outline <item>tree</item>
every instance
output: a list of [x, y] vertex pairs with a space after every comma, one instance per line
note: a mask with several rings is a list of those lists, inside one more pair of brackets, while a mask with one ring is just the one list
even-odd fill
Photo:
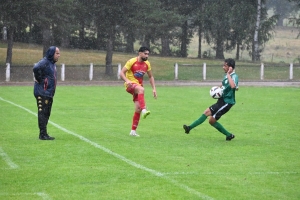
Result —
[[296, 12], [297, 14], [293, 14], [295, 15], [293, 16], [288, 20], [292, 23], [298, 27], [299, 31], [297, 38], [299, 38], [300, 36], [300, 13], [299, 15], [298, 12], [300, 8], [300, 0], [289, 0], [290, 2], [294, 2], [296, 6], [294, 7], [297, 12]]
[[203, 22], [204, 36], [208, 44], [212, 44], [215, 46], [213, 47], [216, 51], [216, 55], [215, 58], [218, 59], [224, 59], [225, 41], [229, 38], [231, 29], [231, 23], [230, 25], [231, 20], [232, 12], [231, 13], [233, 2], [229, 1], [225, 1], [221, 3], [217, 0], [212, 0], [205, 3], [204, 16]]
[[[159, 53], [164, 56], [176, 55], [182, 57], [187, 57], [189, 45], [196, 28], [197, 28], [199, 37], [198, 57], [201, 58], [201, 40], [205, 39], [215, 50], [217, 59], [224, 59], [224, 51], [230, 51], [236, 48], [237, 52], [236, 59], [239, 59], [240, 49], [247, 49], [254, 57], [254, 53], [260, 53], [263, 49], [263, 45], [270, 37], [269, 33], [272, 28], [275, 18], [267, 18], [265, 6], [261, 7], [260, 25], [255, 27], [256, 19], [257, 1], [249, 0], [229, 0], [220, 2], [219, 0], [154, 0], [150, 1], [138, 0], [109, 0], [105, 1], [93, 0], [55, 0], [51, 1], [41, 0], [29, 0], [24, 3], [19, 0], [4, 1], [0, 6], [4, 12], [0, 12], [1, 20], [11, 31], [9, 36], [8, 51], [7, 55], [12, 54], [12, 40], [17, 39], [21, 40], [24, 34], [31, 40], [43, 44], [43, 55], [50, 45], [66, 47], [72, 45], [82, 48], [94, 48], [106, 50], [106, 75], [113, 75], [112, 61], [113, 51], [124, 47], [126, 52], [134, 52], [134, 42], [138, 41], [142, 44], [151, 48], [152, 52]], [[175, 50], [169, 47], [176, 46]], [[263, 5], [266, 0], [261, 0]]]
[[[43, 56], [51, 44], [52, 45], [58, 45], [64, 42], [71, 33], [70, 25], [74, 18], [73, 11], [73, 4], [74, 0], [54, 0], [50, 1], [44, 0], [32, 0], [32, 4], [29, 11], [32, 15], [33, 20], [35, 25], [41, 28], [42, 41], [43, 49]], [[61, 38], [56, 40], [57, 44], [54, 43], [54, 38]], [[56, 34], [54, 37], [54, 30], [56, 30]]]
[[120, 31], [118, 28], [121, 24], [126, 23], [128, 18], [126, 14], [130, 11], [129, 9], [132, 2], [129, 0], [108, 0], [104, 1], [92, 0], [93, 9], [92, 7], [93, 17], [97, 28], [98, 34], [100, 30], [101, 31], [106, 42], [106, 54], [105, 63], [106, 67], [105, 70], [105, 74], [111, 76], [113, 75], [112, 59], [116, 34]]
[[230, 37], [228, 42], [227, 43], [226, 49], [229, 50], [236, 48], [236, 54], [235, 59], [238, 60], [240, 59], [240, 50], [248, 49], [249, 51], [249, 45], [246, 41], [253, 41], [248, 39], [251, 37], [252, 39], [252, 34], [248, 34], [253, 32], [253, 24], [255, 24], [255, 19], [252, 14], [256, 12], [256, 8], [251, 1], [239, 1], [233, 5], [232, 10], [233, 13], [231, 21], [231, 29], [232, 29]]
[[[142, 28], [142, 33], [146, 35], [151, 35], [151, 43], [155, 44], [155, 48], [159, 50], [162, 56], [170, 56], [174, 53], [171, 50], [170, 45], [175, 44], [174, 42], [177, 35], [177, 31], [178, 27], [182, 24], [183, 20], [183, 16], [178, 13], [178, 8], [173, 6], [177, 3], [170, 0], [158, 0], [153, 6], [160, 9], [155, 9], [151, 12], [149, 12], [148, 19], [150, 25], [148, 28], [146, 23]], [[155, 41], [160, 41], [160, 45], [158, 42]]]
[[285, 18], [289, 17], [291, 12], [292, 12], [293, 8], [294, 5], [286, 0], [267, 0], [266, 3], [266, 7], [268, 8], [272, 8], [274, 11], [277, 16], [278, 14], [278, 20], [277, 25], [279, 26], [283, 26], [283, 22]]
[[194, 32], [194, 22], [193, 24], [194, 18], [194, 12], [197, 8], [198, 10], [199, 1], [195, 0], [177, 0], [172, 2], [177, 14], [178, 13], [181, 17], [180, 26], [179, 40], [180, 44], [179, 49], [180, 47], [179, 56], [182, 57], [187, 57], [188, 55], [188, 47], [193, 36]]
[[272, 39], [272, 34], [270, 31], [274, 29], [275, 26], [278, 19], [278, 15], [271, 16], [273, 17], [268, 18], [267, 10], [265, 6], [264, 5], [265, 1], [263, 0], [258, 0], [257, 3], [257, 9], [256, 22], [255, 27], [253, 33], [252, 54], [252, 61], [259, 61], [260, 59], [260, 55], [263, 50], [263, 46], [271, 37]]
[[74, 17], [75, 21], [76, 24], [77, 22], [79, 29], [79, 46], [84, 47], [85, 47], [85, 35], [86, 19], [88, 19], [87, 17], [88, 9], [87, 5], [88, 1], [82, 0], [76, 0], [74, 3], [76, 13]]
[[19, 29], [25, 28], [27, 25], [27, 15], [29, 8], [30, 2], [32, 1], [25, 2], [21, 0], [6, 0], [3, 2], [1, 2], [0, 7], [1, 13], [1, 17], [3, 21], [4, 25], [7, 29], [8, 36], [7, 39], [7, 50], [6, 63], [11, 63], [12, 65], [12, 58], [13, 54], [12, 53], [14, 38], [14, 33]]
[[260, 27], [261, 13], [261, 9], [262, 5], [261, 4], [261, 0], [257, 0], [257, 15], [255, 29], [254, 33], [253, 46], [254, 47], [253, 50], [252, 59], [253, 61], [257, 61], [260, 60], [259, 44], [258, 39], [258, 34]]
[[198, 26], [198, 53], [197, 57], [200, 58], [202, 58], [202, 45], [201, 47], [202, 41], [202, 33], [204, 32], [203, 27], [203, 21], [205, 16], [204, 16], [205, 2], [204, 0], [199, 0], [195, 6], [198, 9], [195, 9], [195, 18], [194, 23], [197, 28]]

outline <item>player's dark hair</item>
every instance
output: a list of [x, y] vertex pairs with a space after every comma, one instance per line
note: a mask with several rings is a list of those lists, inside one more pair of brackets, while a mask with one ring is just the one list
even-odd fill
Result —
[[139, 52], [143, 52], [148, 51], [150, 52], [150, 49], [148, 47], [142, 46], [141, 48], [140, 46]]
[[227, 65], [233, 68], [234, 70], [235, 66], [235, 60], [231, 58], [228, 58], [227, 60], [226, 58], [224, 62], [228, 64]]

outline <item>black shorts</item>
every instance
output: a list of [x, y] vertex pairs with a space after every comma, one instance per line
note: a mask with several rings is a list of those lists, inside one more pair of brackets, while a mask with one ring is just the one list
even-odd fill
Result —
[[212, 114], [213, 115], [211, 116], [217, 120], [219, 120], [221, 117], [223, 115], [229, 111], [233, 105], [234, 104], [229, 104], [225, 102], [224, 102], [223, 98], [219, 98], [217, 102], [209, 107], [210, 110]]

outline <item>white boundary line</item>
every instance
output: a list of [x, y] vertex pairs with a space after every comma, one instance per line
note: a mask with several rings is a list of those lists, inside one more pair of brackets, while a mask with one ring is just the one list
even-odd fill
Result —
[[[97, 148], [125, 162], [134, 167], [138, 168], [148, 172], [154, 175], [165, 179], [172, 183], [176, 186], [189, 192], [190, 193], [195, 195], [202, 199], [211, 200], [213, 200], [213, 198], [195, 190], [187, 186], [167, 177], [162, 173], [152, 169], [146, 167], [131, 160], [127, 159], [127, 158], [112, 151], [84, 137], [66, 129], [55, 123], [49, 120], [49, 123], [56, 127], [57, 128], [65, 132], [78, 138], [83, 141], [84, 141]], [[37, 114], [26, 108], [12, 102], [4, 99], [1, 96], [0, 99], [1, 100], [8, 103], [20, 108], [36, 116], [37, 116]]]
[[12, 169], [17, 169], [18, 167], [18, 165], [13, 162], [10, 158], [4, 151], [1, 147], [0, 145], [0, 155], [7, 164]]
[[36, 192], [35, 194], [41, 197], [42, 197], [43, 200], [49, 200], [52, 199], [48, 196], [49, 195], [43, 192]]
[[0, 193], [0, 196], [31, 196], [35, 195], [40, 197], [44, 200], [51, 200], [51, 199], [46, 193], [42, 192], [38, 192], [34, 193], [16, 193], [12, 194], [8, 193]]
[[[224, 172], [225, 173], [219, 172], [165, 172], [167, 173], [163, 173], [163, 175], [229, 175], [234, 174], [229, 172], [228, 173]], [[268, 171], [270, 172], [250, 172], [243, 174], [241, 172], [241, 175], [288, 175], [299, 174], [299, 172], [279, 172], [273, 171], [275, 172]], [[239, 173], [234, 173], [236, 175]]]

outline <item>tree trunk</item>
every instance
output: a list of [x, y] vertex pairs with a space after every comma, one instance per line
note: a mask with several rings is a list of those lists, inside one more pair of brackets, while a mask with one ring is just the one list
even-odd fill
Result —
[[239, 60], [240, 48], [240, 42], [237, 42], [236, 49], [236, 58], [234, 59]]
[[148, 47], [150, 50], [150, 36], [149, 35], [145, 35], [144, 40], [142, 43], [142, 46]]
[[85, 22], [83, 17], [80, 22], [79, 37], [79, 43], [81, 48], [85, 48], [85, 40], [84, 42], [85, 38], [85, 28], [84, 30], [85, 26]]
[[224, 55], [223, 41], [219, 39], [217, 39], [216, 48], [216, 59], [223, 59], [225, 58]]
[[13, 42], [14, 32], [14, 28], [10, 26], [9, 28], [8, 26], [8, 30], [7, 45], [7, 52], [6, 63], [10, 63], [12, 66], [12, 56]]
[[170, 48], [169, 45], [169, 39], [167, 34], [166, 34], [161, 38], [162, 48], [161, 55], [164, 56], [170, 56], [171, 54]]
[[256, 22], [254, 35], [253, 48], [254, 51], [252, 53], [252, 61], [256, 61], [260, 60], [259, 45], [258, 37], [258, 33], [260, 28], [261, 9], [261, 0], [258, 0], [257, 11], [257, 17]]
[[186, 56], [187, 58], [187, 47], [188, 43], [187, 45], [188, 29], [188, 23], [189, 22], [185, 21], [182, 27], [181, 43], [181, 45], [180, 56], [185, 58]]
[[202, 56], [201, 57], [202, 51], [202, 42], [201, 44], [202, 40], [202, 25], [200, 22], [198, 29], [198, 36], [199, 34], [198, 42], [198, 56], [196, 57], [201, 58]]
[[124, 50], [128, 53], [133, 53], [134, 51], [134, 45], [135, 39], [133, 34], [132, 33], [128, 33], [127, 37], [126, 38], [126, 50]]
[[102, 46], [102, 40], [100, 26], [97, 26], [97, 35], [96, 42], [97, 50], [101, 50]]
[[279, 17], [279, 18], [277, 22], [277, 26], [284, 26], [284, 22], [283, 24], [285, 17], [284, 16], [280, 14]]
[[42, 56], [43, 58], [47, 50], [51, 45], [51, 35], [50, 26], [46, 24], [45, 24], [43, 25], [42, 26], [42, 30], [43, 42], [42, 40], [43, 48], [43, 54]]
[[107, 40], [106, 49], [106, 63], [105, 74], [111, 76], [113, 75], [113, 68], [112, 63], [113, 51], [115, 35], [114, 27], [110, 27], [110, 31], [109, 36]]
[[70, 41], [69, 34], [64, 34], [61, 39], [61, 47], [68, 48], [69, 48], [70, 44]]

